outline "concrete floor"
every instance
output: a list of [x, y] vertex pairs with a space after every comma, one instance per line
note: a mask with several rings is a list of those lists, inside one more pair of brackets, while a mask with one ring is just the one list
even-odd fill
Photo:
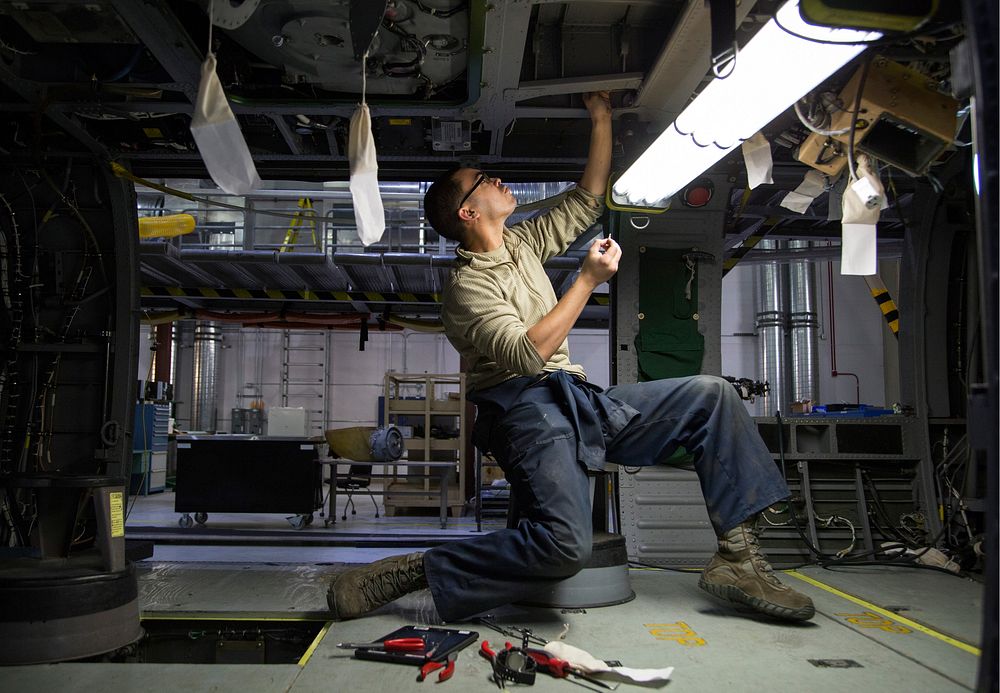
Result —
[[[813, 622], [786, 626], [734, 610], [697, 589], [698, 573], [633, 568], [629, 577], [637, 599], [620, 606], [576, 611], [511, 606], [493, 613], [499, 623], [527, 627], [546, 639], [562, 639], [603, 659], [617, 659], [629, 667], [675, 667], [669, 690], [796, 691], [830, 692], [864, 688], [883, 691], [961, 691], [975, 688], [983, 588], [976, 582], [935, 572], [881, 567], [833, 570], [807, 568], [782, 575], [782, 580], [810, 595], [818, 609]], [[374, 518], [368, 498], [358, 504], [359, 515], [326, 530], [321, 520], [297, 532], [281, 516], [217, 515], [179, 538], [170, 492], [138, 499], [127, 523], [127, 537], [163, 535], [151, 558], [138, 562], [141, 613], [146, 618], [178, 616], [246, 617], [325, 621], [325, 584], [344, 563], [366, 562], [417, 546], [474, 534], [475, 522], [463, 518], [449, 521], [450, 528], [442, 534], [435, 518]], [[0, 668], [0, 690], [11, 693], [62, 690], [271, 692], [388, 691], [422, 690], [437, 683], [416, 683], [416, 667], [355, 660], [349, 650], [336, 649], [336, 642], [373, 640], [407, 624], [439, 624], [429, 593], [422, 590], [355, 622], [327, 623], [300, 664], [256, 665], [110, 664], [73, 663]], [[489, 663], [477, 654], [478, 643], [462, 651], [449, 689], [459, 691], [495, 690]], [[346, 545], [351, 537], [363, 542], [376, 533], [396, 532], [402, 543], [358, 548]], [[576, 690], [574, 683], [539, 675], [533, 688], [539, 692]], [[478, 631], [479, 640], [505, 640], [481, 624], [449, 625]], [[621, 683], [618, 691], [640, 690], [635, 684]], [[280, 536], [296, 544], [280, 543]], [[230, 532], [246, 533], [234, 539]]]

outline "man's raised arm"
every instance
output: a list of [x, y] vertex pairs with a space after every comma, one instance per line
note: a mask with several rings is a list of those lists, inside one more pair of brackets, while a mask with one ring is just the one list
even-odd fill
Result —
[[584, 93], [583, 100], [592, 118], [592, 126], [588, 159], [584, 172], [579, 183], [580, 187], [600, 198], [604, 197], [610, 173], [612, 144], [612, 111], [608, 91]]

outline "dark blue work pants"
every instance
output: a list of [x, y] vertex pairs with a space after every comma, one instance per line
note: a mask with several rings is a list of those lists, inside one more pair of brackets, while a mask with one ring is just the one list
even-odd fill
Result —
[[[492, 427], [490, 446], [511, 485], [518, 504], [519, 526], [433, 548], [424, 554], [425, 572], [438, 613], [447, 621], [458, 620], [495, 607], [524, 599], [579, 571], [590, 557], [592, 538], [591, 497], [585, 466], [578, 461], [577, 433], [557, 389], [535, 385], [529, 397], [521, 396]], [[712, 524], [719, 535], [789, 494], [786, 484], [731, 383], [712, 376], [697, 376], [610, 387], [604, 394], [631, 407], [639, 413], [623, 428], [611, 434], [602, 424], [606, 461], [629, 466], [646, 466], [665, 462], [680, 445], [692, 455]]]

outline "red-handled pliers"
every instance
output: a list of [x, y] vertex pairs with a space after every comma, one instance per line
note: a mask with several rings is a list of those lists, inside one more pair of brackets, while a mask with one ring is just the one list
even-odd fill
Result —
[[437, 678], [438, 683], [446, 681], [453, 675], [457, 656], [457, 652], [453, 652], [448, 654], [445, 661], [429, 661], [422, 666], [417, 681], [424, 681], [430, 674], [439, 669], [442, 669]]
[[485, 640], [481, 643], [480, 654], [490, 660], [493, 672], [494, 681], [498, 686], [502, 691], [505, 687], [502, 676], [498, 673], [497, 669], [496, 652], [489, 646], [489, 642]]

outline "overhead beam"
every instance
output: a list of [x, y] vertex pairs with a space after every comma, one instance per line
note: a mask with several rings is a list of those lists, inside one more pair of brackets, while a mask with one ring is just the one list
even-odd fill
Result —
[[[115, 10], [176, 83], [180, 90], [191, 103], [196, 102], [203, 52], [193, 44], [187, 32], [165, 0], [110, 0]], [[209, 21], [207, 14], [204, 21]]]
[[487, 6], [483, 46], [481, 46], [482, 64], [480, 95], [476, 102], [462, 112], [468, 120], [480, 120], [485, 128], [492, 132], [489, 153], [491, 157], [499, 157], [502, 153], [502, 144], [505, 130], [514, 117], [514, 101], [507, 96], [508, 91], [516, 88], [519, 84], [525, 45], [528, 33], [533, 3], [525, 0], [510, 0], [506, 2], [491, 3]]
[[[680, 16], [663, 50], [646, 76], [632, 107], [620, 110], [635, 113], [642, 120], [664, 125], [670, 123], [684, 108], [702, 81], [710, 73], [711, 27], [709, 4], [702, 0], [688, 0], [687, 5]], [[744, 0], [736, 5], [736, 27], [742, 23], [755, 5], [755, 0]]]
[[[573, 94], [604, 90], [611, 91], [631, 90], [641, 86], [644, 73], [636, 72], [631, 73], [613, 74], [520, 82], [516, 88], [508, 89], [505, 93], [505, 98], [514, 101], [519, 101], [542, 96], [548, 96], [562, 94]], [[586, 112], [578, 109], [577, 114]]]
[[27, 102], [12, 110], [23, 112], [38, 112], [42, 113], [73, 138], [94, 154], [100, 157], [107, 157], [107, 149], [97, 140], [88, 133], [75, 119], [53, 106], [47, 104], [46, 91], [45, 86], [22, 78], [12, 72], [0, 60], [0, 82]]
[[270, 113], [268, 115], [274, 123], [289, 149], [291, 155], [295, 156], [299, 156], [303, 153], [301, 145], [301, 139], [292, 129], [284, 117], [278, 114]]

